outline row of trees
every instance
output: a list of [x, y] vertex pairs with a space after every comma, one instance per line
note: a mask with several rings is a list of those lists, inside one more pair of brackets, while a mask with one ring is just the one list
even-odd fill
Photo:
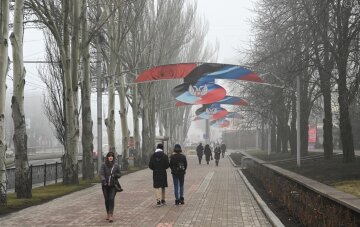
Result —
[[[170, 137], [170, 144], [183, 141], [189, 128], [190, 116], [190, 107], [178, 109], [165, 108], [175, 103], [168, 93], [178, 82], [166, 82], [135, 85], [133, 82], [139, 72], [152, 66], [187, 61], [204, 61], [215, 60], [217, 50], [212, 45], [204, 46], [204, 39], [208, 26], [196, 17], [196, 4], [185, 4], [184, 0], [137, 1], [127, 0], [84, 0], [80, 1], [62, 0], [45, 1], [39, 0], [28, 0], [15, 2], [14, 31], [10, 38], [13, 45], [14, 91], [12, 102], [16, 167], [16, 184], [15, 188], [18, 198], [31, 198], [31, 185], [27, 158], [25, 116], [23, 105], [25, 78], [25, 69], [22, 62], [23, 19], [25, 14], [27, 24], [31, 24], [43, 29], [46, 42], [46, 57], [50, 64], [39, 72], [48, 89], [45, 96], [44, 109], [56, 131], [56, 136], [64, 146], [65, 153], [63, 159], [63, 184], [78, 184], [77, 156], [79, 139], [81, 137], [83, 161], [83, 179], [90, 179], [94, 178], [93, 149], [93, 140], [90, 96], [93, 87], [100, 92], [108, 92], [108, 108], [106, 122], [109, 150], [122, 153], [126, 169], [129, 129], [127, 123], [128, 106], [132, 107], [134, 126], [133, 131], [137, 150], [141, 151], [143, 162], [147, 162], [150, 153], [155, 145], [155, 129], [159, 127], [159, 134]], [[6, 205], [5, 153], [6, 149], [4, 126], [5, 84], [8, 67], [7, 48], [8, 50], [9, 1], [1, 1], [1, 33], [0, 54], [1, 58], [0, 73], [0, 205]], [[119, 96], [122, 142], [121, 152], [115, 150], [115, 93]], [[142, 133], [140, 137], [140, 118], [142, 125]]]
[[[324, 157], [329, 160], [333, 153], [333, 124], [338, 122], [343, 153], [343, 162], [354, 162], [354, 141], [351, 120], [351, 110], [355, 106], [359, 106], [359, 98], [358, 94], [360, 78], [359, 48], [360, 14], [360, 6], [346, 4], [350, 1], [336, 0], [286, 0], [282, 1], [266, 0], [259, 0], [257, 7], [258, 16], [252, 25], [255, 30], [255, 39], [250, 51], [248, 64], [252, 66], [259, 72], [265, 72], [264, 77], [269, 83], [278, 84], [280, 88], [248, 86], [244, 88], [253, 101], [254, 105], [252, 109], [257, 111], [257, 115], [247, 116], [258, 125], [269, 124], [271, 129], [272, 151], [287, 152], [289, 143], [292, 153], [296, 153], [296, 104], [297, 86], [300, 85], [300, 108], [301, 154], [305, 155], [308, 151], [308, 134], [309, 120], [319, 117], [323, 117], [323, 139]], [[296, 78], [300, 78], [300, 84], [298, 84]]]

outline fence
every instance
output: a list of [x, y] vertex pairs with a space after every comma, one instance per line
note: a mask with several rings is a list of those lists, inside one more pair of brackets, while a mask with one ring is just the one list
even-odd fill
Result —
[[[50, 164], [45, 163], [41, 165], [30, 165], [31, 176], [33, 185], [36, 184], [43, 183], [45, 187], [48, 182], [53, 182], [57, 183], [59, 179], [60, 181], [62, 178], [62, 163], [60, 162], [57, 162], [53, 163], [48, 163]], [[14, 189], [15, 187], [15, 171], [16, 171], [15, 167], [11, 167], [13, 168], [8, 168], [6, 169], [7, 179], [7, 189]], [[78, 160], [78, 173], [80, 177], [82, 174], [82, 160]], [[94, 159], [94, 167], [96, 174], [98, 171], [98, 164], [97, 159]], [[121, 154], [117, 159], [120, 166], [121, 168]]]

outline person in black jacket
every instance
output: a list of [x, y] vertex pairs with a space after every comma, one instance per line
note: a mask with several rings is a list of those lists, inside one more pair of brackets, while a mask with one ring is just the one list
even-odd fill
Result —
[[202, 160], [204, 150], [204, 146], [203, 148], [202, 143], [201, 143], [197, 146], [196, 150], [199, 162], [200, 165]]
[[187, 167], [187, 160], [185, 155], [181, 154], [182, 150], [180, 145], [179, 144], [175, 144], [174, 149], [174, 154], [171, 155], [170, 160], [170, 166], [173, 179], [174, 187], [175, 201], [175, 205], [184, 204], [184, 179]]
[[213, 159], [212, 154], [211, 148], [210, 148], [209, 144], [206, 144], [205, 147], [204, 152], [207, 164], [209, 164], [210, 159], [211, 157], [211, 161]]
[[222, 157], [223, 159], [226, 151], [226, 147], [225, 143], [222, 143], [220, 149], [221, 147]]
[[102, 165], [100, 171], [100, 177], [102, 185], [103, 197], [104, 195], [106, 209], [107, 213], [107, 218], [105, 219], [110, 221], [108, 222], [113, 222], [113, 218], [114, 202], [116, 193], [115, 186], [116, 181], [114, 180], [120, 178], [121, 174], [119, 165], [115, 163], [115, 157], [116, 157], [114, 152], [110, 151], [106, 156], [105, 162]]
[[221, 149], [219, 145], [216, 145], [214, 149], [214, 157], [216, 165], [217, 166], [218, 166], [221, 154]]
[[165, 187], [168, 187], [167, 176], [167, 174], [166, 169], [169, 168], [169, 161], [168, 157], [163, 151], [163, 146], [162, 144], [158, 144], [154, 154], [150, 157], [149, 168], [154, 171], [153, 172], [153, 186], [155, 189], [155, 193], [157, 202], [156, 205], [159, 206], [166, 205], [165, 198]]

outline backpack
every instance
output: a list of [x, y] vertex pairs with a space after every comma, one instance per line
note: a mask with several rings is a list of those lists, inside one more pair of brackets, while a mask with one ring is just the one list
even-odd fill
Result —
[[180, 161], [178, 164], [178, 166], [174, 168], [174, 173], [177, 175], [181, 174], [185, 174], [185, 166], [184, 162]]

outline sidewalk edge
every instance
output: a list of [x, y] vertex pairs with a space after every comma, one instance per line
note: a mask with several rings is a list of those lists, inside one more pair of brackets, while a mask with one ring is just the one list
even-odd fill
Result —
[[246, 178], [241, 171], [241, 169], [238, 169], [237, 171], [245, 183], [247, 187], [250, 191], [256, 201], [259, 205], [261, 209], [269, 220], [272, 225], [278, 227], [285, 227], [283, 223], [280, 220], [271, 210], [261, 198], [253, 187]]

